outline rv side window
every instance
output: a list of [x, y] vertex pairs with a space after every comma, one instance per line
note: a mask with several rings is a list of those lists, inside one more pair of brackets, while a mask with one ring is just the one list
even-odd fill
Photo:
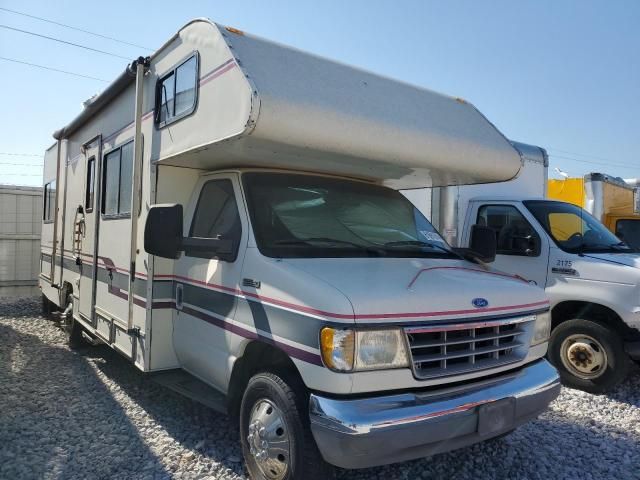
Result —
[[106, 216], [116, 217], [129, 215], [131, 208], [133, 153], [133, 142], [130, 142], [104, 155], [103, 172], [102, 214]]
[[87, 163], [86, 185], [85, 192], [85, 211], [88, 213], [93, 211], [94, 200], [95, 172], [95, 157], [91, 157]]
[[222, 180], [214, 180], [207, 182], [203, 187], [196, 208], [189, 234], [190, 237], [229, 239], [233, 241], [234, 249], [234, 259], [237, 254], [241, 236], [241, 223], [233, 186], [231, 180], [226, 179]]
[[484, 205], [479, 209], [477, 223], [491, 228], [495, 231], [497, 243], [497, 254], [506, 255], [518, 255], [525, 256], [531, 244], [531, 239], [539, 237], [535, 230], [518, 209], [510, 205]]
[[44, 203], [43, 208], [43, 220], [45, 223], [52, 222], [54, 218], [55, 214], [56, 183], [54, 180], [44, 185], [43, 200]]
[[156, 111], [155, 116], [156, 122], [159, 126], [163, 126], [192, 113], [195, 109], [197, 95], [198, 77], [198, 59], [196, 54], [195, 54], [175, 68], [175, 69], [165, 75], [158, 81], [156, 95]]

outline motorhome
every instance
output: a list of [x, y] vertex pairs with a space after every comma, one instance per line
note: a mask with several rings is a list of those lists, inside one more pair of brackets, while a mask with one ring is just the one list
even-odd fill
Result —
[[583, 177], [558, 179], [550, 179], [548, 185], [548, 197], [572, 203], [583, 208], [599, 220], [612, 232], [631, 247], [640, 250], [640, 203], [639, 188], [620, 178], [601, 173], [589, 173]]
[[[551, 301], [552, 329], [548, 357], [558, 369], [565, 384], [591, 392], [599, 393], [608, 390], [625, 378], [630, 359], [640, 360], [640, 254], [614, 236], [598, 219], [574, 204], [547, 198], [548, 158], [545, 150], [536, 146], [512, 142], [522, 156], [523, 168], [517, 177], [508, 182], [481, 185], [455, 186], [405, 192], [421, 208], [430, 207], [424, 212], [443, 233], [452, 246], [466, 248], [472, 241], [473, 225], [479, 224], [490, 227], [495, 233], [498, 253], [492, 267], [521, 277], [530, 283], [545, 289]], [[549, 183], [549, 197], [559, 184]]]
[[292, 49], [199, 18], [185, 25], [152, 56], [136, 60], [71, 122], [54, 133], [56, 143], [45, 153], [45, 194], [40, 282], [46, 307], [58, 308], [72, 345], [101, 342], [124, 354], [136, 368], [183, 394], [225, 412], [238, 421], [243, 452], [250, 475], [255, 479], [329, 478], [333, 467], [360, 468], [422, 457], [502, 435], [537, 416], [560, 392], [558, 372], [545, 359], [550, 325], [549, 302], [544, 292], [513, 276], [495, 272], [481, 263], [496, 253], [493, 233], [481, 225], [473, 230], [474, 246], [463, 254], [453, 251], [428, 221], [398, 190], [403, 188], [503, 181], [515, 176], [522, 165], [517, 151], [472, 104]]

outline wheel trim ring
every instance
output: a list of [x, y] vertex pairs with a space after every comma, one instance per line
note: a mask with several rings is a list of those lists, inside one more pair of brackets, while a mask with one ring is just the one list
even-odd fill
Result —
[[[560, 358], [564, 367], [572, 374], [579, 378], [587, 380], [593, 380], [603, 375], [608, 365], [608, 359], [606, 351], [599, 341], [587, 334], [573, 334], [564, 339], [561, 345], [560, 352]], [[575, 357], [581, 353], [584, 354], [593, 362], [587, 366], [581, 365], [585, 362], [577, 361]]]
[[[265, 478], [272, 480], [282, 480], [288, 472], [291, 455], [289, 428], [282, 412], [272, 401], [262, 398], [255, 402], [250, 412], [246, 439], [251, 457]], [[271, 413], [267, 413], [270, 409]]]

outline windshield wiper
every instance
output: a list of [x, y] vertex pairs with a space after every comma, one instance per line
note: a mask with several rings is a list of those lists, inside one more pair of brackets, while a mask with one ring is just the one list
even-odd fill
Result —
[[393, 248], [398, 247], [403, 247], [407, 246], [411, 247], [428, 248], [440, 250], [454, 256], [459, 257], [457, 253], [440, 245], [433, 243], [425, 242], [417, 240], [409, 240], [405, 241], [398, 241], [386, 242], [383, 247], [389, 247]]
[[309, 238], [285, 239], [273, 242], [273, 245], [307, 245], [311, 242], [331, 243], [335, 244], [346, 245], [357, 249], [375, 253], [379, 255], [385, 253], [382, 249], [372, 246], [362, 245], [354, 242], [326, 237], [307, 237]]
[[588, 249], [597, 249], [601, 250], [606, 249], [620, 251], [632, 251], [634, 250], [622, 241], [614, 244], [584, 244], [584, 243], [580, 245], [580, 250], [584, 252]]

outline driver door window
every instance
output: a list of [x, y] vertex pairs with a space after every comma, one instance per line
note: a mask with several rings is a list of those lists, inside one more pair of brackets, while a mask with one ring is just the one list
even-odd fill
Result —
[[[242, 231], [240, 218], [233, 187], [232, 182], [226, 179], [208, 181], [202, 188], [189, 233], [189, 237], [232, 239], [234, 252], [232, 256], [234, 261], [238, 251]], [[188, 252], [187, 256], [200, 256], [195, 252]]]
[[540, 253], [540, 243], [539, 238], [534, 229], [518, 209], [510, 205], [484, 205], [479, 208], [477, 223], [492, 228], [496, 234], [497, 246], [497, 254], [502, 255], [529, 256], [538, 256]]

